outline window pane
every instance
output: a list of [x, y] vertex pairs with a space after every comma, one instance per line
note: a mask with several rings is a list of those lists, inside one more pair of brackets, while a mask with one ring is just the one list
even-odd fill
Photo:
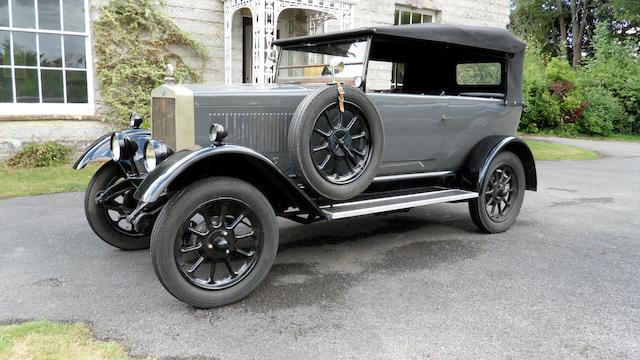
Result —
[[412, 24], [417, 24], [422, 22], [422, 14], [418, 13], [412, 13]]
[[430, 15], [423, 15], [423, 20], [422, 18], [423, 23], [432, 23], [433, 21], [433, 17]]
[[66, 78], [67, 100], [68, 103], [88, 103], [87, 86], [87, 80], [85, 71], [66, 71]]
[[402, 11], [401, 14], [401, 24], [410, 24], [411, 17], [411, 13], [410, 12], [406, 12]]
[[41, 70], [42, 89], [43, 103], [64, 103], [63, 85], [63, 81], [62, 70]]
[[64, 35], [64, 47], [65, 61], [66, 67], [75, 68], [85, 68], [85, 58], [86, 54], [85, 49], [85, 36]]
[[501, 82], [501, 65], [498, 63], [467, 63], [465, 64], [458, 64], [456, 70], [456, 77], [458, 85], [499, 85]]
[[38, 14], [39, 28], [44, 29], [56, 30], [60, 30], [60, 15], [59, 0], [38, 0]]
[[0, 0], [0, 26], [4, 26], [8, 27], [9, 25], [9, 17], [8, 4], [8, 0]]
[[13, 27], [31, 28], [35, 28], [35, 7], [34, 0], [12, 0], [12, 5]]
[[7, 68], [0, 68], [0, 102], [13, 102], [13, 91], [12, 78], [11, 69]]
[[84, 32], [85, 30], [84, 0], [64, 0], [63, 3], [64, 27], [64, 31], [69, 31]]
[[18, 32], [13, 32], [14, 50], [14, 65], [31, 66], [37, 66], [36, 38], [36, 33]]
[[11, 64], [10, 53], [10, 35], [8, 31], [0, 31], [0, 65], [9, 65]]
[[395, 10], [394, 15], [394, 25], [398, 25], [399, 23], [399, 17], [400, 11], [399, 10]]
[[41, 66], [46, 67], [62, 67], [61, 35], [51, 34], [39, 34], [40, 54], [40, 60]]
[[15, 68], [16, 92], [17, 103], [35, 103], [39, 102], [39, 88], [37, 70], [35, 69], [21, 69]]

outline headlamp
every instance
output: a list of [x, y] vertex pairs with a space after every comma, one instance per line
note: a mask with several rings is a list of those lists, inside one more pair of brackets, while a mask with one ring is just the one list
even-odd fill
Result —
[[158, 164], [163, 161], [168, 157], [173, 154], [173, 150], [163, 143], [157, 140], [149, 140], [145, 143], [144, 154], [144, 165], [147, 172], [150, 172], [157, 167]]
[[115, 132], [111, 137], [111, 145], [112, 159], [115, 161], [132, 159], [135, 154], [138, 148], [136, 142], [130, 139], [129, 136], [119, 132]]
[[227, 132], [222, 125], [215, 123], [210, 126], [210, 139], [211, 143], [221, 143], [227, 136]]

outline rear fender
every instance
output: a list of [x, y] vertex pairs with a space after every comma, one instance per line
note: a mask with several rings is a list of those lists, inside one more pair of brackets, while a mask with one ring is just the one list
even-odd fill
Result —
[[[110, 139], [114, 132], [111, 132], [100, 137], [85, 149], [84, 153], [78, 158], [73, 167], [77, 170], [84, 168], [88, 163], [94, 160], [102, 158], [111, 158], [112, 155], [110, 143]], [[142, 170], [136, 164], [140, 165], [143, 157], [144, 147], [145, 142], [151, 138], [151, 132], [146, 129], [130, 129], [122, 131], [122, 133], [127, 135], [138, 144], [138, 149], [132, 161], [118, 161], [119, 165], [128, 173], [131, 171], [137, 171]]]
[[260, 154], [245, 147], [230, 145], [203, 148], [195, 151], [184, 150], [176, 153], [158, 165], [144, 180], [138, 188], [134, 196], [143, 206], [152, 205], [157, 202], [166, 192], [175, 192], [200, 179], [216, 176], [225, 176], [238, 178], [250, 183], [261, 191], [268, 199], [276, 212], [280, 214], [290, 207], [294, 207], [309, 214], [310, 216], [324, 218], [324, 214], [305, 192], [290, 180], [272, 161]]
[[500, 153], [504, 151], [509, 151], [515, 154], [520, 160], [523, 166], [525, 174], [525, 189], [535, 191], [537, 190], [537, 175], [535, 163], [532, 153], [527, 145], [523, 140], [513, 136], [489, 136], [480, 141], [472, 150], [469, 155], [461, 172], [460, 183], [460, 187], [472, 191], [481, 192], [483, 182], [489, 171], [489, 167], [494, 158]]

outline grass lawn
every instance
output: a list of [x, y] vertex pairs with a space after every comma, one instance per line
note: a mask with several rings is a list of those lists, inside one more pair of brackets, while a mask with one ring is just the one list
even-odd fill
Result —
[[[37, 168], [11, 168], [0, 165], [0, 199], [4, 198], [35, 195], [63, 192], [84, 191], [92, 175], [102, 165], [98, 163], [92, 163], [80, 171], [73, 170], [71, 165]], [[598, 155], [593, 151], [573, 146], [554, 144], [538, 141], [527, 140], [536, 160], [588, 160], [597, 159]]]
[[115, 342], [104, 342], [95, 340], [89, 328], [84, 323], [59, 323], [43, 320], [11, 325], [0, 326], [0, 359], [84, 359], [127, 360], [132, 359], [121, 345]]
[[526, 140], [526, 141], [534, 155], [535, 160], [593, 160], [598, 158], [598, 154], [594, 151], [578, 147], [559, 144], [555, 144], [539, 141]]
[[634, 142], [640, 142], [640, 135], [620, 134], [613, 134], [609, 136], [605, 137], [601, 136], [577, 135], [568, 134], [562, 133], [556, 133], [548, 131], [541, 131], [535, 134], [527, 133], [518, 133], [518, 136], [529, 136], [558, 137], [578, 139], [591, 140], [615, 141]]
[[78, 191], [83, 191], [86, 187], [91, 177], [101, 164], [93, 163], [88, 165], [83, 169], [79, 171], [75, 170], [69, 165], [52, 167], [32, 168], [12, 168], [6, 167], [0, 164], [0, 199], [4, 198], [22, 196], [45, 194], [52, 193]]

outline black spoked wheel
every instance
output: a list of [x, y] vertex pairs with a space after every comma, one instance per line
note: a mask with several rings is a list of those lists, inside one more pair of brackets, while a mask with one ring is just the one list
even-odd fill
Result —
[[259, 257], [262, 246], [262, 236], [258, 220], [248, 204], [238, 199], [224, 197], [207, 201], [185, 219], [182, 234], [176, 239], [175, 256], [176, 262], [184, 277], [198, 287], [215, 290], [222, 289], [232, 286], [243, 280], [245, 276], [253, 270]]
[[513, 209], [518, 196], [518, 180], [513, 169], [507, 164], [502, 164], [495, 169], [491, 175], [486, 185], [486, 190], [484, 191], [485, 201], [485, 209], [489, 217], [496, 222], [501, 222], [508, 218]]
[[311, 155], [317, 171], [328, 181], [335, 184], [345, 184], [355, 180], [361, 175], [367, 167], [370, 160], [370, 130], [362, 112], [357, 105], [345, 101], [345, 112], [340, 112], [336, 103], [332, 103], [324, 109], [314, 123], [310, 147]]
[[523, 167], [518, 157], [510, 152], [502, 152], [490, 164], [488, 174], [485, 178], [478, 198], [469, 202], [470, 214], [476, 226], [482, 231], [488, 233], [496, 233], [505, 231], [511, 227], [517, 218], [523, 202], [525, 189], [525, 176]]
[[345, 92], [344, 113], [339, 110], [337, 86], [332, 85], [319, 89], [305, 98], [294, 112], [288, 134], [288, 144], [291, 161], [299, 180], [320, 196], [332, 200], [347, 200], [363, 192], [371, 183], [376, 175], [382, 159], [384, 144], [384, 134], [381, 120], [376, 108], [367, 96], [361, 90], [347, 85], [343, 86]]
[[[115, 230], [127, 236], [141, 237], [146, 235], [138, 232], [137, 232], [129, 222], [124, 219], [135, 210], [137, 203], [133, 196], [136, 190], [136, 185], [133, 180], [119, 179], [114, 179], [114, 182], [108, 186], [110, 187], [114, 186], [114, 190], [102, 198], [100, 205], [103, 209], [106, 218]], [[97, 195], [99, 197], [105, 193], [100, 191]]]
[[124, 250], [132, 250], [149, 248], [149, 234], [137, 232], [125, 219], [137, 206], [137, 202], [133, 197], [137, 185], [134, 180], [126, 179], [125, 175], [118, 165], [110, 161], [104, 164], [94, 175], [88, 185], [85, 195], [85, 214], [91, 227], [100, 238], [109, 244]]
[[275, 214], [269, 202], [261, 192], [249, 183], [234, 178], [213, 178], [201, 180], [190, 185], [182, 192], [169, 200], [156, 220], [151, 237], [151, 252], [154, 269], [161, 283], [173, 296], [186, 303], [199, 308], [209, 308], [235, 302], [245, 297], [260, 284], [273, 264], [278, 249], [278, 228]]

